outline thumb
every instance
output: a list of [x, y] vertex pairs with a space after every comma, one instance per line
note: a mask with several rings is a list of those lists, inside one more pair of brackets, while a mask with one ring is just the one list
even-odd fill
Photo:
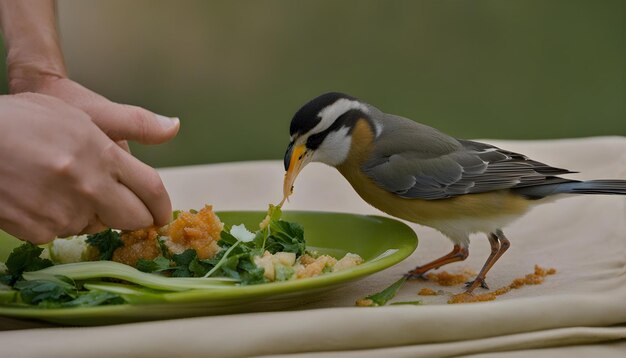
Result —
[[167, 141], [173, 138], [178, 132], [180, 125], [179, 119], [167, 117], [153, 113], [147, 110], [137, 106], [109, 102], [96, 109], [90, 110], [93, 122], [114, 141], [133, 140], [143, 144], [159, 144]]

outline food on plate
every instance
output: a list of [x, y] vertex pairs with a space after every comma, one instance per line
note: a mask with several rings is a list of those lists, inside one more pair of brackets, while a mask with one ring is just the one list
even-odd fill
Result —
[[120, 238], [124, 245], [114, 251], [112, 260], [136, 267], [138, 260], [152, 260], [163, 254], [164, 249], [173, 254], [181, 254], [188, 249], [194, 249], [199, 259], [213, 258], [220, 249], [217, 243], [220, 239], [220, 235], [224, 225], [213, 211], [211, 206], [207, 205], [199, 211], [176, 212], [175, 219], [170, 223], [160, 228], [151, 227], [134, 231], [121, 232]]
[[154, 290], [163, 293], [196, 289], [218, 289], [235, 285], [250, 285], [310, 278], [355, 267], [364, 261], [359, 255], [350, 253], [338, 258], [307, 250], [303, 227], [297, 223], [281, 220], [281, 207], [270, 205], [267, 216], [258, 230], [251, 232], [242, 224], [226, 228], [212, 208], [208, 205], [198, 211], [193, 210], [176, 212], [168, 225], [121, 232], [110, 229], [97, 234], [55, 240], [45, 248], [26, 243], [14, 250], [7, 260], [4, 270], [0, 268], [0, 280], [4, 285], [0, 290], [0, 304], [21, 306], [58, 307], [90, 306], [154, 300]]

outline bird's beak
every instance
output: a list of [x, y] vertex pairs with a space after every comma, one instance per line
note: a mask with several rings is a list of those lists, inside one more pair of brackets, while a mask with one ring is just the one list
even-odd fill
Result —
[[293, 190], [293, 185], [297, 176], [302, 169], [310, 160], [310, 156], [304, 144], [294, 146], [293, 141], [286, 150], [284, 161], [285, 169], [286, 171], [284, 179], [283, 194], [284, 195], [281, 206], [291, 194]]

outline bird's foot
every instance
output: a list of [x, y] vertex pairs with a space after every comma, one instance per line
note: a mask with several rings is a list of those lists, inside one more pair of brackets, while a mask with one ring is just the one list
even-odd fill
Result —
[[479, 285], [483, 288], [489, 290], [489, 288], [484, 278], [477, 277], [475, 280], [471, 281], [465, 283], [465, 286], [468, 287], [468, 291], [470, 292]]
[[415, 280], [420, 279], [426, 281], [428, 280], [428, 277], [426, 276], [426, 272], [421, 272], [414, 270], [413, 270], [404, 274], [404, 277], [408, 279], [409, 280]]

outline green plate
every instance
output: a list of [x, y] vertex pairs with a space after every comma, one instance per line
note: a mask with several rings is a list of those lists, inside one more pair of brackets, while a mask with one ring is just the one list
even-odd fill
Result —
[[[197, 290], [160, 294], [154, 303], [113, 305], [107, 306], [53, 309], [21, 308], [0, 306], [0, 315], [74, 325], [97, 325], [196, 316], [233, 313], [280, 310], [295, 307], [320, 298], [322, 293], [355, 280], [360, 279], [400, 262], [411, 254], [417, 246], [417, 238], [413, 230], [401, 222], [385, 217], [323, 212], [283, 212], [283, 219], [303, 224], [308, 248], [337, 257], [349, 252], [356, 253], [366, 260], [363, 264], [346, 270], [317, 277], [292, 281], [210, 290]], [[218, 212], [220, 220], [230, 225], [243, 223], [252, 228], [264, 218], [266, 212]], [[0, 260], [5, 261], [11, 250], [21, 242], [5, 234], [0, 234]]]

